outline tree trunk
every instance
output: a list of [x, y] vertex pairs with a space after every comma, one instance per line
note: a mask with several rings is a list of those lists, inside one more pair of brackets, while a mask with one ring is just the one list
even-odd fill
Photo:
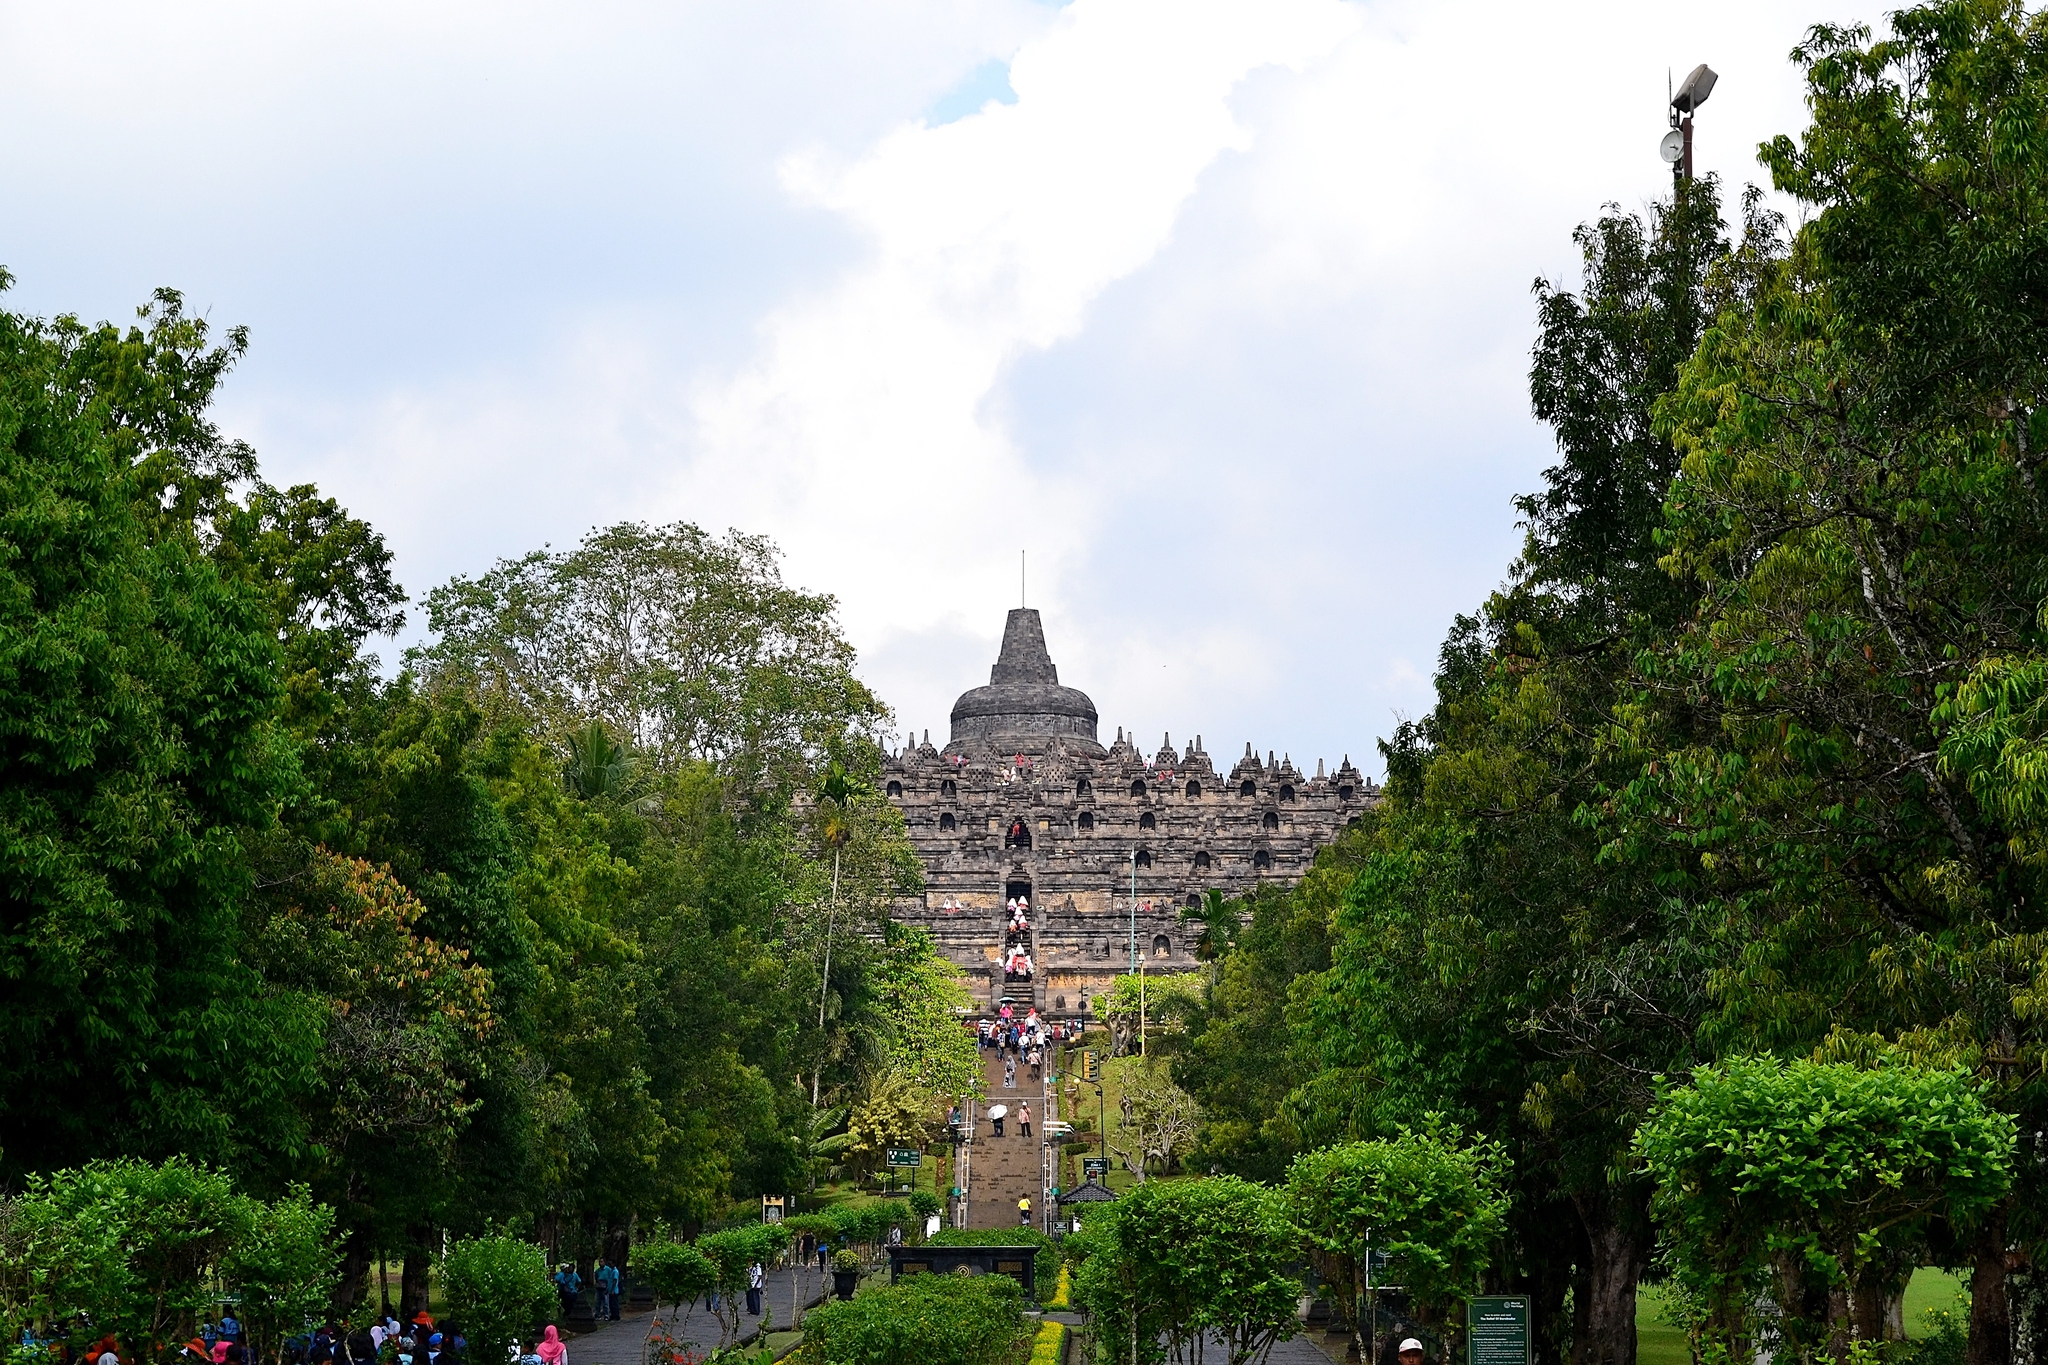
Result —
[[2001, 1206], [1986, 1222], [1972, 1248], [1974, 1266], [1971, 1281], [1971, 1305], [1966, 1365], [2011, 1365], [2011, 1321], [2006, 1289], [2007, 1234], [2005, 1210]]
[[358, 1227], [350, 1230], [343, 1243], [339, 1276], [333, 1298], [334, 1316], [338, 1319], [350, 1317], [365, 1295], [367, 1274], [373, 1259], [366, 1229]]
[[1574, 1323], [1572, 1365], [1636, 1365], [1636, 1288], [1650, 1252], [1649, 1228], [1637, 1194], [1627, 1187], [1609, 1187], [1574, 1198], [1586, 1237], [1585, 1253], [1574, 1287]]
[[1565, 1365], [1560, 1319], [1571, 1284], [1570, 1266], [1560, 1258], [1553, 1259], [1545, 1257], [1526, 1277], [1532, 1313], [1532, 1346], [1533, 1365]]
[[402, 1264], [399, 1315], [403, 1322], [410, 1323], [415, 1316], [428, 1310], [431, 1249], [436, 1230], [428, 1225], [415, 1225], [408, 1228], [408, 1243]]

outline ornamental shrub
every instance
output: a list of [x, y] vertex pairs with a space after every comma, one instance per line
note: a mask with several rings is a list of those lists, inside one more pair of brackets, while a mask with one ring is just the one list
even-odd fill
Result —
[[1219, 1347], [1228, 1365], [1242, 1365], [1265, 1358], [1275, 1342], [1293, 1335], [1301, 1283], [1287, 1274], [1299, 1250], [1280, 1192], [1227, 1175], [1201, 1181], [1147, 1181], [1117, 1201], [1114, 1216], [1090, 1219], [1077, 1296], [1108, 1342], [1128, 1342], [1134, 1331], [1148, 1340], [1163, 1339], [1174, 1360]]
[[1035, 1336], [1028, 1365], [1060, 1365], [1062, 1358], [1067, 1329], [1065, 1324], [1055, 1321], [1044, 1321], [1040, 1326]]
[[717, 1284], [717, 1266], [695, 1246], [664, 1240], [641, 1242], [630, 1253], [629, 1268], [636, 1281], [651, 1291], [657, 1303], [675, 1307], [708, 1295]]
[[996, 1365], [1010, 1359], [1024, 1329], [1022, 1288], [1007, 1275], [949, 1276], [921, 1275], [813, 1310], [805, 1320], [805, 1344], [798, 1358], [806, 1365]]
[[696, 1239], [696, 1248], [708, 1259], [715, 1271], [715, 1283], [720, 1295], [718, 1314], [721, 1325], [721, 1349], [736, 1339], [740, 1331], [740, 1297], [748, 1286], [748, 1271], [754, 1263], [770, 1264], [790, 1241], [790, 1230], [782, 1223], [755, 1223], [704, 1235]]
[[530, 1329], [553, 1312], [557, 1299], [542, 1246], [507, 1236], [493, 1235], [453, 1241], [437, 1265], [437, 1279], [447, 1298], [448, 1316], [464, 1324], [472, 1360], [488, 1362], [505, 1360], [510, 1347], [521, 1340]]
[[242, 1294], [245, 1326], [256, 1343], [274, 1345], [281, 1333], [323, 1307], [332, 1291], [338, 1254], [332, 1240], [332, 1212], [296, 1186], [273, 1205], [238, 1193], [227, 1174], [177, 1157], [158, 1165], [126, 1158], [33, 1176], [7, 1211], [6, 1236], [0, 1240], [0, 1271], [6, 1327], [11, 1334], [33, 1320], [73, 1329], [73, 1346], [108, 1332], [128, 1346], [167, 1342], [215, 1305], [223, 1285]]
[[245, 1235], [231, 1246], [221, 1265], [221, 1281], [239, 1295], [239, 1315], [247, 1341], [261, 1358], [282, 1358], [284, 1339], [302, 1330], [306, 1322], [326, 1313], [339, 1280], [340, 1249], [334, 1238], [334, 1212], [329, 1206], [313, 1202], [306, 1186], [294, 1184], [281, 1199], [266, 1204], [250, 1199], [250, 1222]]
[[132, 1160], [101, 1162], [32, 1178], [13, 1220], [7, 1279], [24, 1283], [29, 1316], [57, 1324], [91, 1323], [89, 1336], [109, 1331], [125, 1342], [165, 1339], [183, 1322], [202, 1315], [211, 1293], [210, 1281], [230, 1245], [248, 1232], [248, 1214], [228, 1175], [175, 1158], [159, 1167]]
[[[1288, 1211], [1325, 1282], [1351, 1303], [1366, 1303], [1365, 1322], [1375, 1321], [1377, 1282], [1404, 1285], [1414, 1304], [1450, 1319], [1467, 1296], [1475, 1292], [1505, 1228], [1510, 1199], [1506, 1188], [1510, 1163], [1498, 1142], [1465, 1139], [1454, 1125], [1431, 1113], [1420, 1129], [1402, 1128], [1393, 1139], [1340, 1144], [1305, 1153], [1291, 1163], [1285, 1193]], [[1388, 1257], [1385, 1278], [1368, 1275], [1369, 1253]], [[1372, 1358], [1375, 1348], [1355, 1323], [1355, 1343], [1363, 1357]]]
[[[1664, 1085], [1635, 1142], [1636, 1152], [1655, 1187], [1653, 1210], [1667, 1244], [1675, 1281], [1705, 1309], [1697, 1329], [1712, 1353], [1739, 1357], [1764, 1329], [1781, 1334], [1787, 1359], [1820, 1359], [1841, 1339], [1882, 1341], [1884, 1305], [1939, 1240], [1951, 1243], [2008, 1193], [2013, 1177], [2015, 1120], [1986, 1106], [1980, 1084], [1964, 1072], [1895, 1064], [1872, 1067], [1752, 1057], [1693, 1070], [1689, 1085]], [[1776, 1307], [1772, 1323], [1758, 1322], [1755, 1305], [1768, 1294]]]

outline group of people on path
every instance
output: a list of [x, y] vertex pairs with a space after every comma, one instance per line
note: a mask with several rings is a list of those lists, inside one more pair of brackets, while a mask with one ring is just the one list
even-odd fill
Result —
[[[591, 1276], [595, 1290], [594, 1319], [601, 1321], [619, 1321], [622, 1275], [618, 1266], [609, 1261], [601, 1261]], [[561, 1316], [565, 1319], [573, 1317], [575, 1306], [584, 1288], [582, 1276], [573, 1263], [560, 1263], [551, 1276], [561, 1302]]]
[[1020, 1021], [1009, 1006], [1004, 1004], [995, 1020], [981, 1019], [977, 1026], [979, 1045], [984, 1048], [994, 1048], [1004, 1063], [1003, 1089], [1015, 1089], [1017, 1084], [1016, 1072], [1020, 1063], [1029, 1068], [1031, 1081], [1042, 1079], [1045, 1051], [1051, 1043], [1068, 1035], [1069, 1025], [1047, 1025], [1032, 1007]]
[[[364, 1330], [348, 1331], [331, 1321], [284, 1341], [281, 1356], [265, 1354], [262, 1363], [244, 1336], [243, 1326], [230, 1312], [202, 1325], [198, 1334], [177, 1349], [178, 1365], [315, 1365], [381, 1365], [394, 1355], [399, 1365], [464, 1365], [468, 1344], [458, 1326], [438, 1323], [429, 1313], [422, 1311], [403, 1324], [387, 1310]], [[45, 1343], [25, 1329], [22, 1345], [49, 1345], [52, 1365], [133, 1365], [152, 1353], [139, 1354], [110, 1334], [76, 1353], [61, 1339]], [[600, 1320], [619, 1320], [621, 1275], [617, 1266], [605, 1261], [594, 1273]], [[517, 1360], [545, 1365], [568, 1365], [568, 1350], [556, 1325], [549, 1324], [530, 1352], [512, 1351]], [[581, 1279], [572, 1265], [562, 1265], [551, 1277], [565, 1297], [565, 1317], [569, 1298], [581, 1291]], [[754, 1266], [748, 1298], [750, 1312], [760, 1315], [761, 1266]]]

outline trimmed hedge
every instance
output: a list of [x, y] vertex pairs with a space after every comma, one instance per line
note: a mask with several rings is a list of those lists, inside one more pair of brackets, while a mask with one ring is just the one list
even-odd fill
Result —
[[1060, 1365], [1067, 1329], [1065, 1324], [1055, 1321], [1045, 1321], [1041, 1325], [1034, 1339], [1028, 1365]]
[[1023, 1327], [1021, 1287], [1011, 1277], [999, 1275], [919, 1275], [892, 1286], [868, 1290], [847, 1301], [829, 1303], [810, 1312], [804, 1321], [805, 1341], [794, 1359], [804, 1365], [998, 1365], [1009, 1358]]

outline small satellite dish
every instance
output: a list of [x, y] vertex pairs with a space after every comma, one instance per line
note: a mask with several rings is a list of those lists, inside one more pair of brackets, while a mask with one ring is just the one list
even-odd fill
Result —
[[1659, 148], [1660, 155], [1665, 162], [1674, 164], [1680, 160], [1683, 154], [1684, 140], [1683, 133], [1676, 128], [1667, 132], [1660, 141]]

